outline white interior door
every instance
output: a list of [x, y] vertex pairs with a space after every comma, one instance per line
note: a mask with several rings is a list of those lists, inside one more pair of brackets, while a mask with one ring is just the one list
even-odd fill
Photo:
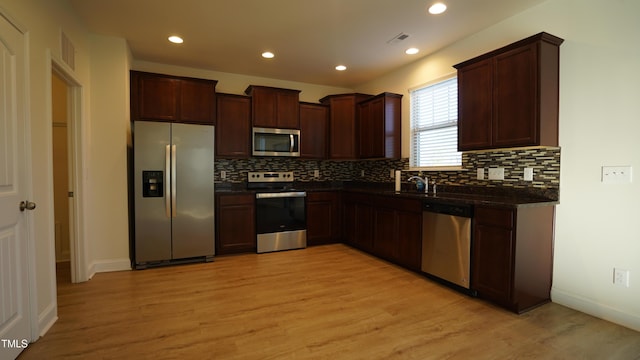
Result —
[[[26, 200], [27, 192], [25, 188], [26, 180], [25, 129], [24, 92], [26, 79], [25, 72], [24, 38], [21, 32], [0, 14], [0, 359], [14, 359], [30, 341], [29, 299], [27, 230], [28, 210], [20, 211], [20, 203]], [[29, 208], [33, 203], [25, 203]]]

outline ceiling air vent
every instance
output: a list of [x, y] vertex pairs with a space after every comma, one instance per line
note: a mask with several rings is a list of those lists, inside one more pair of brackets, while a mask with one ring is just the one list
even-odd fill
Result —
[[401, 32], [402, 33], [400, 33], [389, 40], [386, 42], [389, 44], [396, 44], [404, 40], [409, 37], [409, 35]]
[[73, 44], [69, 39], [64, 32], [61, 32], [61, 49], [62, 59], [71, 69], [75, 70], [75, 48]]

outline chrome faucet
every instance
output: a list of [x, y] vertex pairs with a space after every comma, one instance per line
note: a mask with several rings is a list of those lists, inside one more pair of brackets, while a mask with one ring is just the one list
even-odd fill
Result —
[[422, 182], [424, 185], [424, 193], [428, 193], [428, 177], [423, 178], [419, 176], [412, 176], [406, 181], [410, 181], [414, 180]]

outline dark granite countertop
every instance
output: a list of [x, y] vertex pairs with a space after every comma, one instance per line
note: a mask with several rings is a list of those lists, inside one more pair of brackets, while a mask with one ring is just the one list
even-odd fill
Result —
[[[559, 201], [555, 198], [546, 196], [542, 193], [537, 193], [521, 189], [509, 189], [492, 187], [454, 186], [438, 185], [436, 194], [431, 192], [427, 194], [416, 191], [411, 184], [403, 184], [402, 191], [398, 192], [394, 191], [394, 184], [386, 183], [346, 182], [297, 182], [292, 186], [295, 190], [314, 191], [347, 191], [395, 197], [409, 198], [437, 202], [457, 203], [477, 205], [493, 205], [509, 207], [548, 206], [558, 205]], [[248, 190], [245, 184], [216, 184], [215, 193], [230, 194], [255, 193], [255, 190]]]

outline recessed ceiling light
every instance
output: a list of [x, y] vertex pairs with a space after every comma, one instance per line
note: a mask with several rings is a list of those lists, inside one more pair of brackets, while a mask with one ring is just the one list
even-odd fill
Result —
[[267, 51], [262, 53], [262, 57], [268, 59], [274, 58], [274, 53]]
[[169, 39], [168, 40], [173, 43], [179, 44], [183, 43], [183, 39], [181, 37], [177, 36], [171, 36], [167, 38]]
[[339, 65], [334, 68], [339, 71], [343, 71], [346, 70], [347, 67], [343, 65]]
[[433, 15], [442, 14], [447, 8], [447, 6], [445, 4], [441, 3], [436, 3], [432, 5], [431, 5], [428, 10], [430, 14], [435, 14]]
[[406, 54], [411, 55], [417, 54], [419, 51], [419, 49], [417, 48], [415, 48], [411, 47], [413, 48], [408, 48], [405, 52]]

